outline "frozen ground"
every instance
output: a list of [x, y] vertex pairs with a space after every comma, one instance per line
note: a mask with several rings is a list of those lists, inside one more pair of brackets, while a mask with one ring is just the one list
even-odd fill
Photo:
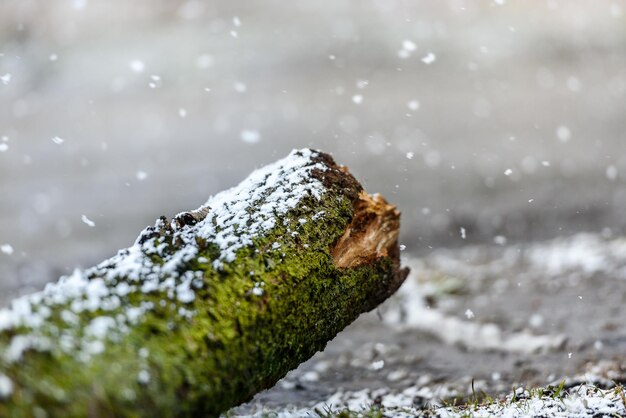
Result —
[[493, 395], [509, 393], [512, 384], [544, 385], [598, 366], [620, 376], [625, 360], [624, 304], [626, 285], [622, 238], [626, 233], [626, 156], [626, 3], [622, 0], [550, 0], [533, 2], [452, 0], [431, 2], [329, 0], [316, 2], [157, 0], [122, 1], [58, 0], [7, 0], [0, 3], [0, 304], [80, 266], [89, 267], [131, 244], [139, 231], [159, 217], [199, 206], [209, 195], [239, 182], [254, 168], [284, 156], [293, 148], [316, 147], [334, 154], [338, 161], [348, 165], [370, 192], [380, 192], [403, 211], [402, 242], [414, 275], [399, 295], [379, 310], [358, 320], [321, 353], [242, 410], [304, 408], [331, 398], [335, 393], [383, 390], [395, 394], [417, 385], [445, 398], [448, 388], [467, 395], [472, 378]]
[[[622, 387], [613, 385], [609, 388], [602, 388], [587, 383], [565, 388], [560, 385], [537, 389], [517, 388], [509, 395], [500, 399], [481, 400], [480, 396], [472, 399], [468, 405], [458, 406], [450, 399], [443, 406], [429, 386], [412, 386], [399, 393], [394, 393], [384, 389], [349, 392], [340, 392], [310, 408], [288, 408], [277, 412], [260, 411], [250, 415], [256, 418], [271, 416], [278, 418], [308, 418], [332, 416], [349, 411], [345, 418], [366, 418], [374, 416], [381, 416], [387, 418], [486, 418], [494, 417], [509, 418], [535, 418], [539, 417], [568, 418], [623, 417], [626, 413], [626, 398]], [[460, 394], [454, 390], [446, 394], [458, 396]]]

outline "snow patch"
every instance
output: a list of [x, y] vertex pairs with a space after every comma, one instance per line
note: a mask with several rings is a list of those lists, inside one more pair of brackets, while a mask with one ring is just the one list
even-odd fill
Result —
[[480, 323], [467, 321], [474, 318], [474, 313], [468, 309], [465, 314], [468, 320], [463, 320], [432, 308], [427, 305], [423, 287], [419, 284], [417, 278], [426, 273], [419, 261], [410, 261], [411, 273], [398, 292], [400, 303], [393, 304], [388, 311], [383, 314], [383, 320], [390, 325], [400, 329], [417, 329], [434, 335], [446, 344], [453, 345], [459, 344], [472, 349], [485, 350], [492, 350], [530, 354], [549, 351], [561, 348], [565, 341], [565, 337], [561, 335], [535, 335], [525, 331], [512, 333], [506, 333], [494, 323]]
[[13, 393], [13, 385], [12, 381], [8, 377], [3, 374], [0, 374], [0, 399], [7, 398]]
[[[614, 389], [601, 389], [590, 384], [579, 384], [563, 392], [562, 396], [549, 396], [550, 391], [537, 392], [519, 388], [504, 399], [469, 407], [450, 407], [441, 405], [441, 400], [461, 395], [445, 386], [422, 386], [418, 384], [397, 392], [390, 389], [366, 389], [354, 392], [340, 391], [309, 408], [287, 408], [281, 411], [260, 410], [244, 416], [258, 418], [269, 416], [280, 418], [308, 418], [320, 415], [319, 410], [330, 416], [349, 409], [351, 417], [362, 418], [372, 416], [372, 409], [382, 412], [382, 416], [389, 418], [408, 418], [421, 417], [444, 418], [460, 418], [464, 417], [481, 418], [495, 417], [506, 418], [532, 418], [536, 417], [555, 418], [581, 418], [626, 416], [626, 409], [619, 391]], [[421, 407], [416, 405], [416, 401], [426, 404]]]

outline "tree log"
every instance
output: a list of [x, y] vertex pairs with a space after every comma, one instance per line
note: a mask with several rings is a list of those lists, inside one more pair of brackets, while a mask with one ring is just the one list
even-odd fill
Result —
[[252, 398], [254, 394], [273, 385], [289, 371], [312, 356], [361, 313], [372, 310], [398, 289], [409, 271], [400, 267], [398, 246], [399, 212], [378, 195], [368, 196], [354, 177], [327, 154], [306, 149], [295, 151], [282, 160], [254, 172], [238, 186], [213, 196], [199, 209], [177, 215], [170, 222], [163, 216], [140, 234], [135, 244], [95, 267], [66, 276], [36, 293], [14, 300], [9, 308], [0, 311], [0, 417], [212, 417]]

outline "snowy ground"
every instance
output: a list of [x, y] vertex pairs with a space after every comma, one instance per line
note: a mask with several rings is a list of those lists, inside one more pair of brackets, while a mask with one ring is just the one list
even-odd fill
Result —
[[250, 415], [259, 418], [270, 416], [278, 418], [306, 418], [334, 416], [344, 413], [346, 418], [372, 417], [401, 418], [421, 417], [428, 418], [486, 418], [490, 417], [513, 418], [534, 418], [538, 417], [571, 418], [622, 417], [626, 415], [626, 398], [622, 386], [599, 387], [586, 383], [564, 389], [561, 385], [530, 389], [519, 388], [502, 399], [472, 400], [461, 406], [456, 406], [451, 396], [463, 396], [457, 392], [449, 392], [450, 398], [443, 405], [428, 386], [412, 386], [397, 394], [384, 389], [344, 393], [340, 392], [310, 408], [299, 409], [291, 408], [280, 411], [260, 411]]

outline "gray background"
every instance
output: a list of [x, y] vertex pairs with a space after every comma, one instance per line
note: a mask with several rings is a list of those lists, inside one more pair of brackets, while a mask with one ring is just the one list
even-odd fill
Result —
[[[0, 253], [0, 299], [34, 288], [78, 266], [88, 266], [131, 244], [138, 232], [157, 217], [199, 206], [213, 193], [237, 183], [254, 168], [286, 155], [292, 148], [315, 147], [332, 153], [338, 161], [349, 166], [370, 192], [380, 192], [403, 211], [402, 239], [409, 254], [424, 254], [437, 248], [489, 242], [499, 234], [513, 243], [608, 228], [617, 234], [624, 225], [626, 158], [622, 152], [626, 138], [626, 1], [541, 1], [523, 2], [461, 1], [242, 1], [2, 0], [0, 8], [0, 75], [11, 74], [9, 83], [0, 83], [0, 132], [9, 148], [0, 154], [0, 244], [10, 243], [16, 251], [11, 255]], [[251, 145], [240, 138], [243, 130], [258, 131], [261, 140]], [[398, 55], [408, 39], [416, 45], [407, 58]], [[430, 51], [437, 57], [431, 65], [421, 61]], [[93, 228], [81, 222], [81, 214], [96, 222]], [[569, 138], [559, 138], [557, 130], [567, 126]], [[407, 107], [411, 99], [420, 102], [417, 111]], [[134, 60], [143, 63], [143, 72], [132, 68]], [[459, 237], [460, 226], [467, 230], [466, 242]], [[354, 103], [353, 95], [362, 95], [362, 103]], [[237, 83], [245, 84], [246, 92], [237, 91]], [[60, 145], [51, 140], [57, 136], [66, 140]]]

